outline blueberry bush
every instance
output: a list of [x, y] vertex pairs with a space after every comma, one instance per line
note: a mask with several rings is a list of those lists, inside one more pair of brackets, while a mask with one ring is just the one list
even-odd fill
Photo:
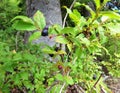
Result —
[[[17, 30], [21, 33], [28, 31], [33, 32], [29, 39], [29, 43], [26, 45], [20, 45], [23, 46], [16, 50], [12, 46], [8, 46], [9, 43], [5, 42], [0, 42], [0, 92], [5, 93], [11, 93], [9, 92], [15, 93], [19, 92], [36, 93], [64, 93], [62, 92], [69, 93], [100, 93], [103, 91], [109, 93], [113, 93], [107, 86], [104, 82], [104, 78], [103, 75], [106, 74], [103, 68], [104, 66], [107, 70], [109, 75], [119, 77], [120, 67], [119, 69], [120, 64], [119, 43], [119, 39], [120, 31], [119, 33], [120, 25], [120, 15], [113, 11], [106, 11], [103, 9], [106, 4], [109, 0], [104, 0], [101, 4], [100, 0], [94, 0], [96, 7], [96, 11], [94, 11], [87, 5], [77, 2], [76, 2], [74, 6], [75, 8], [84, 6], [90, 13], [90, 16], [87, 18], [83, 17], [77, 9], [72, 10], [66, 7], [64, 7], [69, 15], [70, 20], [73, 22], [74, 26], [68, 26], [64, 28], [56, 24], [46, 28], [46, 24], [44, 15], [39, 11], [38, 11], [33, 15], [33, 19], [26, 16], [17, 16], [10, 21], [13, 23], [12, 27]], [[41, 36], [49, 36], [49, 38], [53, 38], [55, 35], [55, 42], [60, 45], [59, 47], [55, 45], [56, 46], [51, 47], [44, 44], [44, 48], [41, 48], [42, 44], [35, 44], [32, 42]], [[54, 60], [57, 56], [57, 61], [50, 62], [48, 57], [44, 56], [47, 54]], [[62, 49], [61, 44], [66, 46], [64, 50]]]

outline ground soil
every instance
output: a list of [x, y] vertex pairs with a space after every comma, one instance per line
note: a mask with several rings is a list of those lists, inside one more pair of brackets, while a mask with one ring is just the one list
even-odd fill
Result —
[[106, 82], [108, 86], [112, 91], [114, 93], [120, 93], [120, 78], [114, 78], [108, 77], [110, 78], [106, 79]]

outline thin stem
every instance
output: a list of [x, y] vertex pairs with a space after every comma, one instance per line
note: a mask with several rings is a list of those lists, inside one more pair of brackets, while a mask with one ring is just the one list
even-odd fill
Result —
[[46, 93], [49, 93], [52, 88], [60, 82], [56, 81], [46, 90]]
[[62, 93], [62, 91], [64, 87], [66, 84], [65, 82], [64, 82], [61, 88], [59, 93]]
[[[65, 23], [68, 16], [68, 13], [66, 13], [66, 14], [63, 21], [63, 29], [65, 27]], [[77, 0], [74, 0], [71, 5], [70, 8], [71, 10], [73, 6], [76, 1]]]
[[102, 74], [101, 74], [98, 79], [95, 83], [93, 87], [97, 87], [96, 86], [100, 80], [102, 76]]

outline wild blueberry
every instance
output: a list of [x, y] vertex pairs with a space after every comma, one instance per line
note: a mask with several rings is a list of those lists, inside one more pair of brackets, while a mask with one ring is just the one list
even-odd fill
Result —
[[48, 27], [45, 27], [42, 31], [41, 35], [44, 36], [48, 36]]
[[93, 80], [96, 80], [97, 77], [95, 73], [93, 76]]

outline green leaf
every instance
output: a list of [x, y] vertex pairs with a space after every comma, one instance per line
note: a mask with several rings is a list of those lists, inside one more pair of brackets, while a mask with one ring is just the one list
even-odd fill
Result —
[[20, 76], [21, 75], [17, 74], [12, 78], [14, 80], [14, 84], [19, 85], [21, 84]]
[[23, 30], [26, 31], [24, 30], [31, 31], [36, 30], [36, 28], [33, 24], [25, 22], [21, 20], [18, 20], [11, 26], [17, 30]]
[[21, 78], [21, 79], [26, 80], [28, 80], [29, 74], [28, 72], [20, 72], [19, 74]]
[[37, 11], [34, 15], [33, 17], [36, 28], [40, 29], [41, 31], [46, 25], [46, 23], [44, 15], [39, 11]]
[[81, 5], [83, 6], [89, 11], [92, 17], [93, 18], [94, 18], [96, 14], [88, 5], [82, 4]]
[[81, 16], [80, 12], [76, 9], [74, 9], [73, 12], [78, 18], [81, 18]]
[[102, 11], [101, 13], [100, 11], [100, 16], [106, 16], [110, 19], [113, 19], [120, 20], [120, 15], [119, 14], [112, 11]]
[[41, 36], [41, 32], [39, 31], [35, 32], [29, 37], [29, 42], [31, 42], [36, 39], [37, 39]]
[[23, 55], [22, 53], [23, 59], [24, 60], [23, 63], [24, 61], [27, 62], [25, 61], [34, 62], [36, 59], [35, 55], [34, 55], [27, 53], [23, 52], [25, 53]]
[[68, 8], [66, 7], [68, 6], [63, 6], [63, 9], [64, 7], [67, 11], [68, 14], [69, 12], [69, 14], [73, 12]]
[[26, 23], [34, 24], [35, 23], [31, 20], [33, 19], [31, 19], [26, 16], [17, 16], [10, 21], [12, 22], [16, 20], [21, 20]]
[[66, 54], [67, 53], [63, 50], [58, 51], [56, 54], [60, 54], [58, 55], [62, 54]]
[[97, 10], [98, 9], [100, 8], [100, 0], [94, 0]]
[[45, 53], [51, 54], [55, 54], [57, 53], [53, 50], [47, 47], [41, 50]]
[[34, 85], [29, 81], [24, 81], [23, 83], [26, 88], [32, 90], [34, 89]]
[[56, 38], [56, 42], [64, 44], [68, 44], [70, 42], [63, 36], [57, 36]]
[[70, 34], [75, 35], [75, 29], [72, 27], [65, 27], [65, 28], [61, 30], [61, 34]]
[[90, 41], [86, 38], [81, 38], [82, 43], [86, 45], [87, 46], [91, 45], [90, 44]]
[[20, 53], [16, 53], [13, 57], [13, 61], [21, 61], [22, 59], [22, 57]]
[[63, 75], [59, 74], [56, 74], [55, 77], [57, 80], [63, 81]]
[[48, 29], [50, 34], [52, 34], [56, 35], [60, 33], [63, 28], [59, 25], [55, 24], [55, 25], [49, 27], [49, 29]]
[[70, 13], [69, 15], [72, 20], [76, 25], [80, 23], [80, 18], [73, 13]]
[[67, 44], [67, 46], [70, 52], [72, 51], [72, 44], [70, 43], [71, 44]]
[[73, 77], [68, 76], [64, 76], [64, 81], [65, 79], [66, 83], [71, 85], [75, 83], [74, 82], [72, 78]]

